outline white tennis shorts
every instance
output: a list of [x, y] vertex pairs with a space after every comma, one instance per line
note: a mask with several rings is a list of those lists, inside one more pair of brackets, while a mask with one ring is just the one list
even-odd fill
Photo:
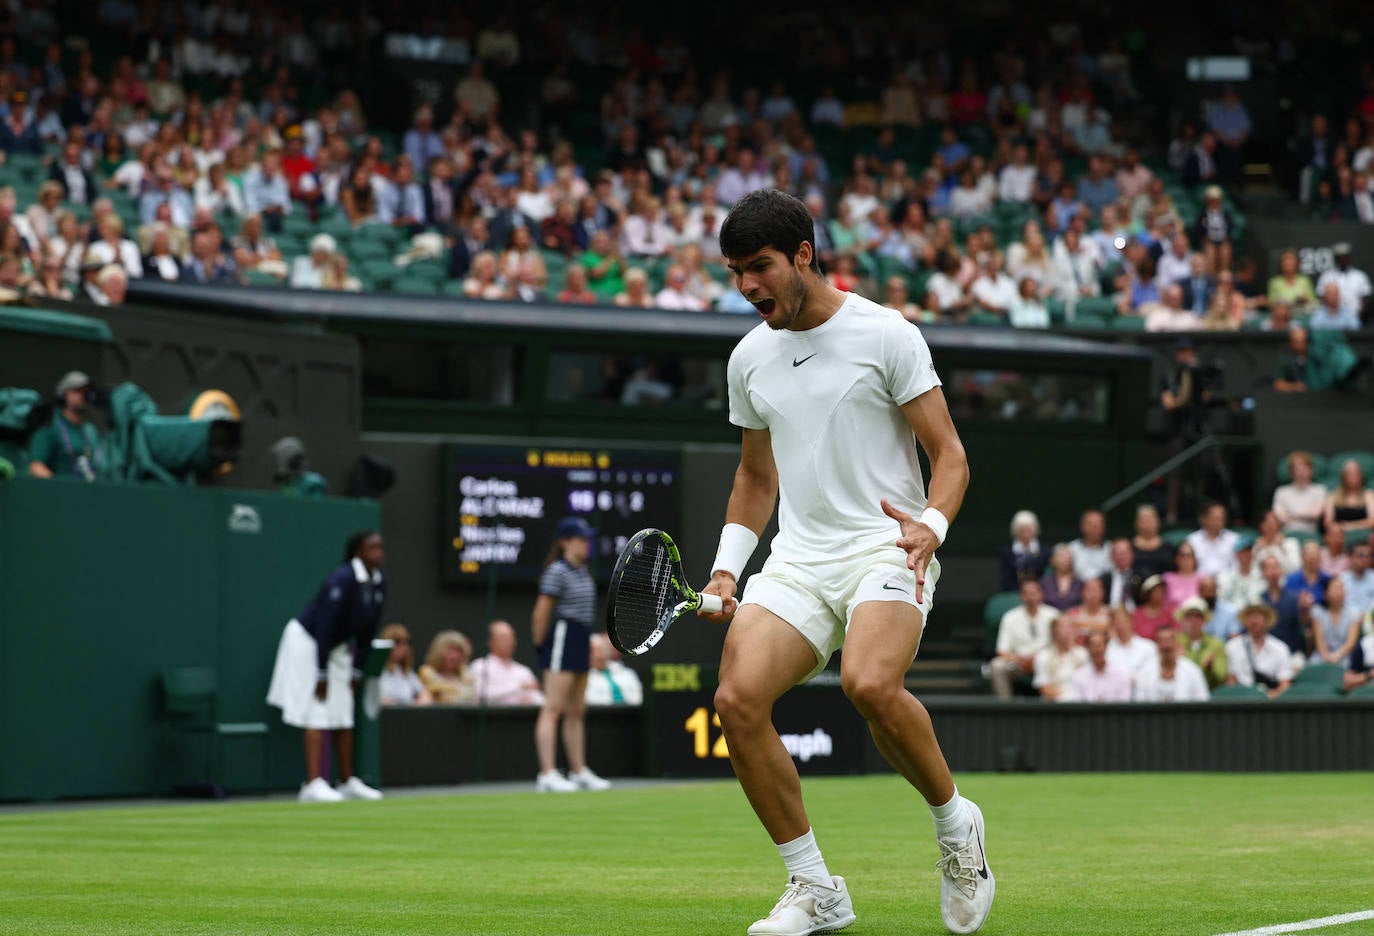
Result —
[[267, 703], [281, 709], [284, 723], [298, 728], [328, 730], [351, 729], [354, 725], [354, 699], [350, 685], [352, 677], [352, 655], [347, 643], [335, 647], [328, 658], [326, 699], [322, 703], [314, 695], [317, 678], [317, 642], [295, 618], [286, 625], [279, 645], [267, 698]]
[[928, 621], [940, 572], [939, 560], [932, 557], [927, 572], [920, 605], [915, 600], [915, 575], [907, 566], [907, 554], [903, 549], [889, 545], [836, 562], [816, 563], [794, 563], [771, 555], [760, 571], [749, 578], [741, 597], [741, 604], [757, 604], [791, 624], [811, 645], [819, 663], [801, 682], [809, 680], [823, 670], [832, 655], [843, 645], [849, 622], [859, 604], [869, 601], [902, 601], [920, 610], [923, 622]]

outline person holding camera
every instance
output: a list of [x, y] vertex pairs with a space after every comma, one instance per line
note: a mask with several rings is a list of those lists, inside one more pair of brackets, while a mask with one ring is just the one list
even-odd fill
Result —
[[[384, 590], [381, 572], [385, 556], [382, 536], [373, 530], [354, 533], [346, 542], [343, 562], [332, 570], [304, 610], [286, 626], [279, 645], [267, 698], [268, 704], [281, 709], [284, 723], [303, 729], [307, 779], [298, 793], [300, 802], [337, 802], [345, 799], [378, 800], [383, 795], [353, 773], [354, 692], [381, 618]], [[323, 732], [332, 733], [340, 782], [333, 788], [323, 777]]]
[[1277, 622], [1277, 614], [1268, 604], [1260, 603], [1246, 606], [1241, 612], [1241, 620], [1246, 632], [1231, 638], [1226, 642], [1227, 671], [1226, 684], [1231, 685], [1238, 684], [1259, 687], [1271, 698], [1275, 698], [1288, 688], [1293, 678], [1291, 655], [1288, 647], [1269, 633]]
[[89, 482], [95, 480], [104, 460], [103, 445], [99, 431], [87, 418], [94, 396], [94, 390], [90, 379], [84, 372], [72, 371], [62, 377], [55, 389], [55, 410], [48, 424], [41, 427], [33, 434], [30, 445], [31, 459], [28, 468], [30, 475], [39, 478], [73, 478]]

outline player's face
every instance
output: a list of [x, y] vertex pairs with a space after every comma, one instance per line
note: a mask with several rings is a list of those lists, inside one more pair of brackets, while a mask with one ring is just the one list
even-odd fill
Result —
[[774, 330], [790, 328], [801, 314], [809, 291], [800, 269], [810, 262], [809, 245], [804, 244], [790, 263], [782, 252], [769, 247], [742, 258], [730, 258], [729, 265], [740, 277], [740, 291], [755, 307], [764, 321]]

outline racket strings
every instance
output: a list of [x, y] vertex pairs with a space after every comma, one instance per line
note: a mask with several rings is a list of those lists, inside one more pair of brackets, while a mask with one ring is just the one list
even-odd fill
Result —
[[655, 537], [638, 544], [625, 563], [615, 599], [615, 622], [617, 632], [625, 646], [636, 646], [649, 638], [675, 606], [676, 595], [673, 581], [675, 564], [665, 544]]

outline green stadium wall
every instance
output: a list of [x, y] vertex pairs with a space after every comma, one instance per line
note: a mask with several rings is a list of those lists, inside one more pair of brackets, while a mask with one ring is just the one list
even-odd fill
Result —
[[[285, 728], [264, 700], [277, 645], [284, 623], [304, 606], [327, 571], [339, 562], [343, 541], [350, 532], [381, 525], [375, 501], [305, 500], [256, 491], [109, 485], [17, 478], [0, 486], [0, 801], [150, 795], [204, 776], [205, 739], [176, 741], [161, 710], [161, 672], [170, 666], [211, 665], [219, 674], [218, 719], [267, 722], [271, 787], [294, 786], [302, 775], [299, 732]], [[261, 761], [254, 739], [229, 740], [218, 781], [232, 789], [262, 785]]]

